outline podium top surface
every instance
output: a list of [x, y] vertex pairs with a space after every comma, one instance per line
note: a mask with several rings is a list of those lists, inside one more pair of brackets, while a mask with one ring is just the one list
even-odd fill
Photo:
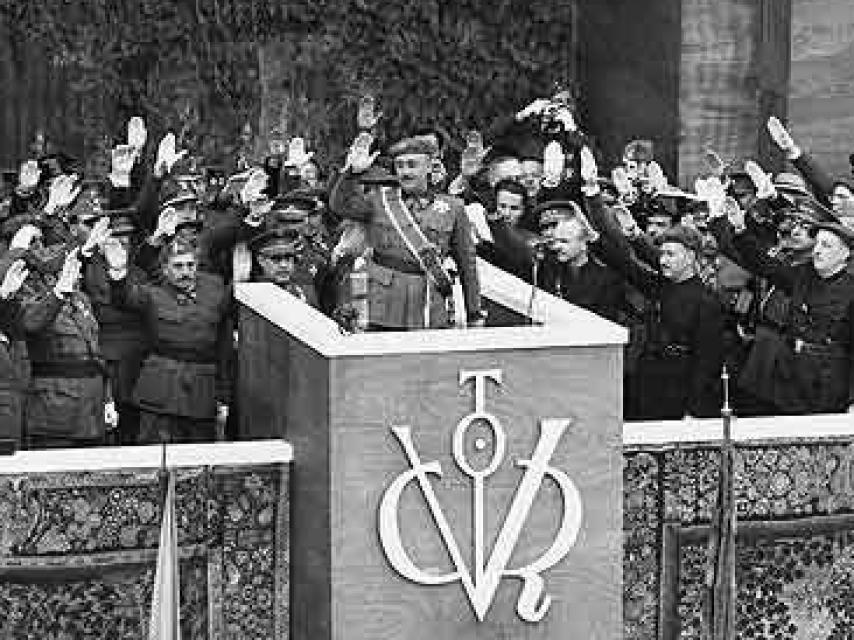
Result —
[[599, 316], [540, 290], [535, 291], [531, 304], [532, 286], [478, 259], [482, 296], [517, 313], [532, 317], [536, 324], [507, 327], [490, 327], [462, 330], [454, 329], [367, 333], [344, 335], [334, 321], [273, 284], [267, 283], [240, 283], [235, 288], [238, 301], [322, 355], [331, 358], [357, 356], [454, 352], [467, 352], [568, 347], [588, 347], [626, 344], [628, 337], [626, 329]]

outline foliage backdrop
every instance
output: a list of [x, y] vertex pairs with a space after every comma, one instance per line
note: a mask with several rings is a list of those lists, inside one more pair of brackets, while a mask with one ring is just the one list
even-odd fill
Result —
[[145, 116], [153, 136], [173, 127], [186, 143], [205, 156], [232, 156], [240, 145], [263, 153], [269, 137], [302, 134], [328, 157], [338, 155], [353, 131], [356, 103], [363, 90], [375, 93], [381, 106], [388, 135], [396, 135], [413, 126], [439, 126], [458, 142], [465, 127], [485, 128], [495, 116], [515, 111], [533, 98], [550, 91], [554, 82], [574, 82], [576, 61], [576, 4], [559, 0], [280, 0], [82, 0], [0, 0], [0, 20], [10, 35], [7, 48], [34, 44], [53, 73], [61, 73], [73, 99], [81, 102], [80, 117], [53, 127], [53, 135], [67, 145], [74, 135], [87, 154], [122, 136], [127, 117], [138, 113]]

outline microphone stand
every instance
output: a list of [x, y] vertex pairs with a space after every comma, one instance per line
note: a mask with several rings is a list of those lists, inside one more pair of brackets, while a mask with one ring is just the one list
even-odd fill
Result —
[[545, 256], [542, 246], [538, 245], [534, 247], [534, 257], [532, 263], [532, 284], [527, 311], [528, 325], [542, 325], [543, 321], [537, 322], [534, 317], [534, 305], [538, 284], [539, 271], [540, 267], [540, 262], [544, 260]]

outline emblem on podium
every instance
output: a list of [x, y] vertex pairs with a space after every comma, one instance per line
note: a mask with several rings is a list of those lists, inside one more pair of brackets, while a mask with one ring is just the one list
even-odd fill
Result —
[[[497, 417], [486, 410], [486, 390], [489, 379], [499, 386], [503, 377], [500, 369], [460, 371], [460, 386], [474, 380], [474, 410], [459, 421], [453, 435], [452, 455], [457, 466], [471, 480], [473, 497], [473, 567], [469, 569], [428, 476], [442, 477], [440, 461], [424, 462], [416, 451], [410, 426], [394, 426], [392, 430], [411, 468], [400, 474], [384, 491], [379, 510], [379, 538], [388, 562], [399, 575], [416, 583], [432, 586], [446, 585], [459, 581], [479, 621], [484, 621], [502, 578], [516, 578], [522, 583], [516, 609], [518, 616], [528, 622], [540, 622], [549, 610], [552, 600], [546, 589], [543, 573], [560, 562], [573, 547], [582, 522], [582, 501], [578, 490], [566, 472], [551, 466], [550, 462], [563, 434], [571, 424], [571, 419], [541, 419], [538, 441], [529, 459], [516, 459], [516, 466], [524, 470], [489, 557], [485, 556], [485, 490], [487, 478], [496, 472], [505, 458], [507, 437]], [[440, 575], [416, 566], [402, 543], [398, 515], [400, 501], [405, 488], [415, 481], [425, 500], [453, 565], [453, 571]], [[562, 496], [562, 515], [559, 528], [551, 545], [538, 559], [520, 568], [507, 567], [542, 483], [547, 479], [554, 483]], [[491, 432], [493, 456], [482, 470], [475, 469], [466, 455], [466, 435], [474, 424], [486, 424]], [[481, 451], [487, 448], [485, 438], [476, 438], [473, 449]]]

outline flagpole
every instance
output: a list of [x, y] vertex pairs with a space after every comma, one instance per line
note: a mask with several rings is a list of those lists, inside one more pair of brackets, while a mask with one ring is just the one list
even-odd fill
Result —
[[710, 527], [708, 555], [706, 573], [703, 615], [704, 638], [708, 640], [733, 640], [735, 636], [735, 603], [736, 593], [735, 570], [736, 517], [734, 489], [733, 449], [731, 425], [733, 415], [729, 394], [729, 374], [724, 364], [721, 374], [723, 393], [723, 405], [721, 409], [722, 427], [722, 438], [719, 452], [720, 456], [719, 482], [716, 505]]

